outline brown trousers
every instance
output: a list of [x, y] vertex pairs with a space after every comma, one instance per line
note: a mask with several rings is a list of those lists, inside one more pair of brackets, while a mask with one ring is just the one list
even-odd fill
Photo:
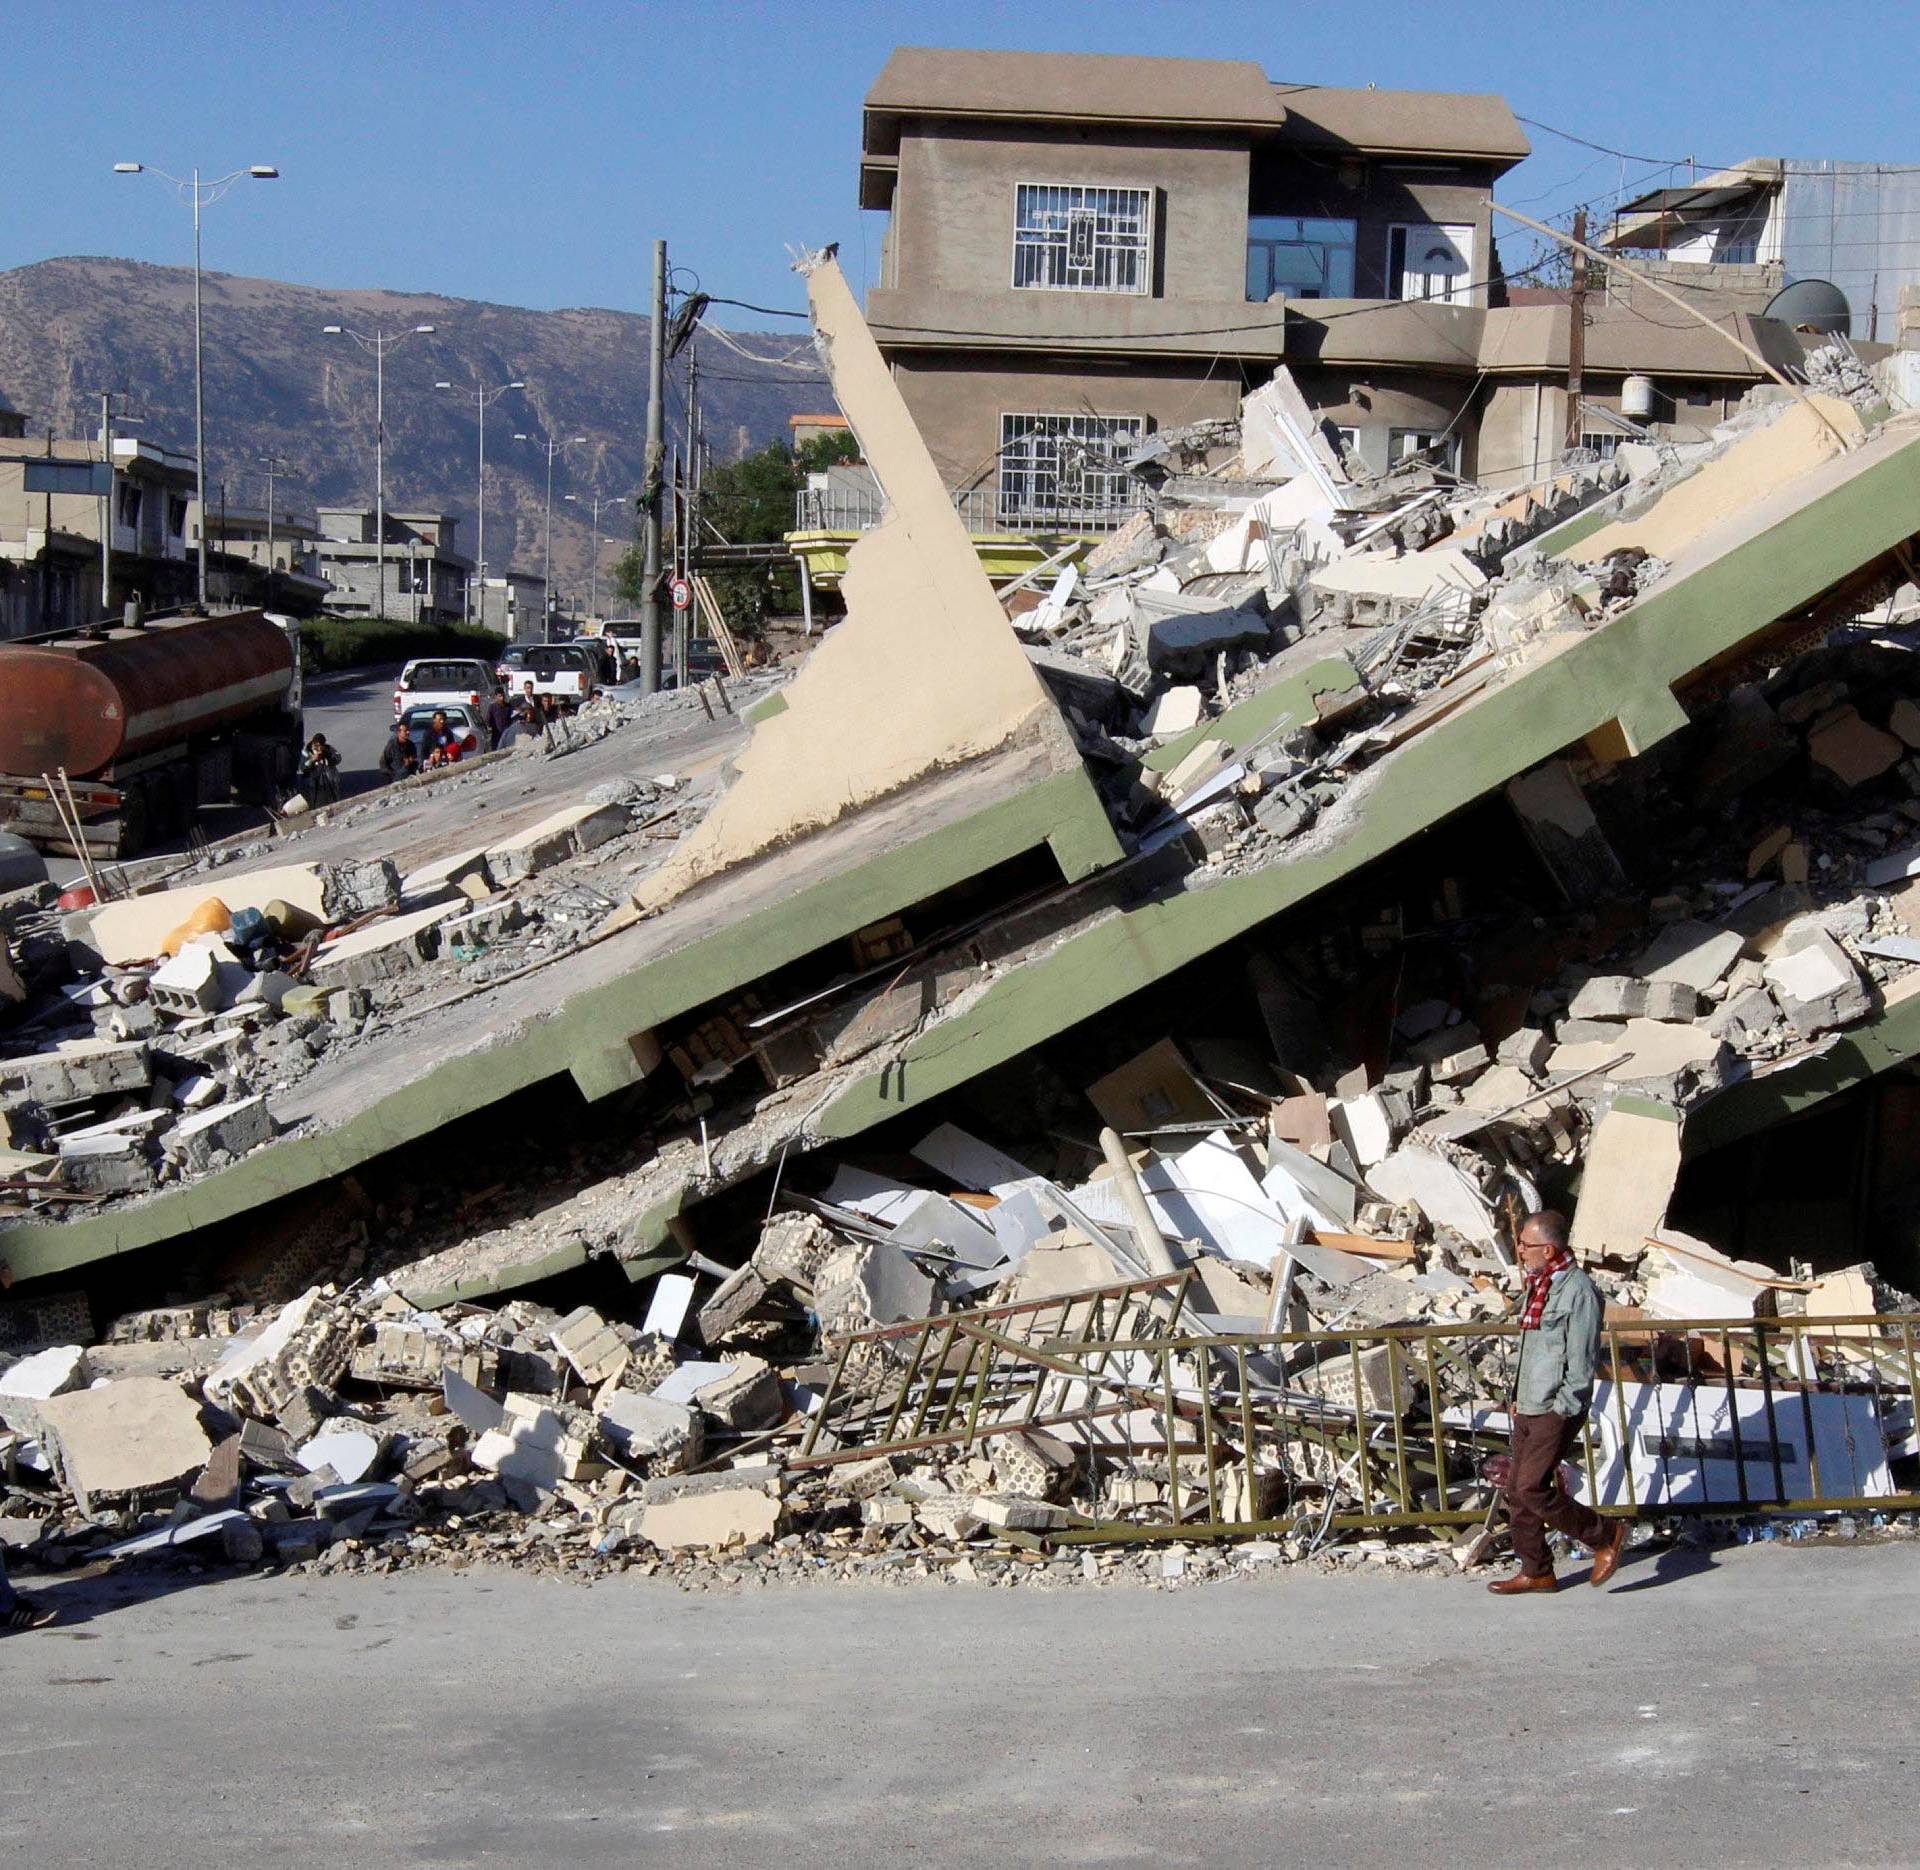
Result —
[[1535, 1577], [1551, 1575], [1553, 1568], [1545, 1534], [1549, 1527], [1591, 1548], [1606, 1535], [1603, 1517], [1567, 1494], [1560, 1484], [1559, 1466], [1578, 1442], [1584, 1414], [1570, 1419], [1554, 1413], [1515, 1415], [1512, 1441], [1513, 1465], [1508, 1494], [1512, 1542], [1523, 1573]]

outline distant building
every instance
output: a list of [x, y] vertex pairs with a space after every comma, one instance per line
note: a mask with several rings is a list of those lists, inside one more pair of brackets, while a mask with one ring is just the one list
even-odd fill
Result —
[[515, 642], [535, 642], [543, 640], [543, 617], [546, 595], [545, 579], [534, 574], [511, 571], [501, 576], [488, 576], [482, 582], [482, 600], [479, 620], [483, 627], [496, 632]]
[[326, 608], [347, 616], [374, 616], [377, 609], [389, 619], [433, 623], [459, 622], [467, 615], [472, 561], [454, 549], [459, 521], [454, 515], [387, 511], [384, 605], [377, 590], [380, 556], [376, 542], [376, 513], [372, 507], [321, 506], [316, 510], [315, 569], [331, 588]]
[[1858, 341], [1895, 341], [1901, 289], [1920, 287], [1920, 171], [1913, 164], [1891, 165], [1822, 160], [1753, 158], [1684, 184], [1651, 190], [1621, 205], [1601, 245], [1626, 257], [1644, 274], [1697, 291], [1704, 288], [1750, 312], [1761, 313], [1785, 288], [1804, 287], [1781, 304], [1778, 315], [1793, 321], [1820, 316], [1828, 296], [1813, 288], [1830, 284], [1834, 319], [1844, 312], [1845, 334]]
[[[321, 610], [332, 597], [332, 588], [320, 569], [315, 544], [319, 524], [312, 511], [243, 507], [223, 504], [214, 507], [208, 528], [210, 599], [305, 615]], [[190, 544], [198, 544], [200, 520], [197, 500], [190, 505], [187, 527]]]
[[850, 425], [845, 418], [837, 414], [797, 414], [789, 417], [790, 445], [796, 451], [807, 442], [851, 433]]
[[[196, 575], [187, 541], [187, 521], [194, 480], [193, 457], [142, 439], [115, 437], [110, 475], [103, 468], [99, 441], [50, 440], [32, 447], [17, 430], [0, 441], [0, 638], [68, 628], [119, 612], [128, 598], [137, 595], [148, 612], [177, 607], [194, 599]], [[103, 599], [101, 552], [103, 512], [108, 533], [109, 589]]]

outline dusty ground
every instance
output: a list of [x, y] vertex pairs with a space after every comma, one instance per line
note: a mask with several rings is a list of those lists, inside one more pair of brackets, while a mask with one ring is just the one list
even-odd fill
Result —
[[340, 1580], [134, 1576], [50, 1585], [72, 1619], [56, 1630], [0, 1640], [0, 1861], [103, 1866], [294, 1861], [334, 1866], [879, 1864], [1814, 1864], [1910, 1862], [1912, 1765], [1920, 1756], [1908, 1633], [1920, 1609], [1920, 1566], [1910, 1545], [1845, 1550], [1759, 1546], [1630, 1562], [1612, 1590], [1500, 1603], [1471, 1579], [1281, 1574], [1199, 1588], [1012, 1591], [963, 1586], [774, 1589], [694, 1596], [633, 1577], [587, 1589], [497, 1571]]

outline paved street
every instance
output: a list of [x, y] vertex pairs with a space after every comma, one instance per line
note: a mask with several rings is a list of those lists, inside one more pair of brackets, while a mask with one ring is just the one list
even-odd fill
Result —
[[1909, 1545], [1872, 1549], [1747, 1548], [1629, 1564], [1613, 1590], [1499, 1603], [1468, 1578], [1283, 1575], [1170, 1593], [1135, 1588], [827, 1587], [697, 1595], [631, 1576], [588, 1589], [501, 1571], [332, 1579], [125, 1577], [50, 1586], [75, 1619], [53, 1631], [0, 1640], [0, 1860], [102, 1866], [293, 1861], [333, 1866], [855, 1863], [1826, 1864], [1912, 1861], [1912, 1765], [1920, 1759], [1910, 1639], [1920, 1607], [1920, 1553]]

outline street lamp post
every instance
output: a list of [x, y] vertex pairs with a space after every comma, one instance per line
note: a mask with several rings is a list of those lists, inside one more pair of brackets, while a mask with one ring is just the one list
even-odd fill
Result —
[[198, 166], [184, 179], [149, 165], [125, 161], [112, 165], [116, 174], [150, 173], [173, 185], [180, 197], [191, 202], [194, 240], [193, 288], [196, 467], [196, 495], [200, 519], [197, 560], [197, 602], [204, 611], [208, 596], [208, 568], [202, 300], [201, 229], [203, 207], [219, 200], [238, 179], [277, 180], [280, 171], [273, 165], [258, 164], [236, 170], [216, 180], [202, 183]]
[[516, 379], [495, 387], [477, 386], [471, 391], [459, 390], [449, 381], [436, 382], [435, 389], [473, 396], [476, 402], [479, 429], [478, 446], [476, 567], [477, 605], [481, 627], [485, 628], [485, 494], [484, 487], [486, 411], [491, 404], [508, 391], [526, 389], [525, 381]]
[[[551, 641], [553, 609], [551, 579], [551, 534], [553, 491], [553, 469], [555, 458], [572, 445], [584, 445], [587, 437], [574, 436], [560, 441], [551, 437], [537, 444], [544, 450], [547, 465], [544, 528], [543, 601], [543, 642]], [[535, 436], [522, 432], [516, 432], [514, 439], [520, 441], [536, 441]]]
[[384, 421], [384, 362], [387, 351], [411, 335], [431, 335], [437, 330], [435, 325], [427, 323], [389, 333], [382, 328], [369, 335], [341, 325], [324, 325], [323, 334], [347, 336], [374, 356], [376, 363], [376, 596], [373, 614], [376, 620], [384, 620], [385, 586]]
[[[601, 546], [615, 541], [602, 538], [598, 530], [602, 510], [621, 504], [626, 496], [603, 496], [596, 491], [591, 498], [593, 545], [591, 564], [589, 616], [597, 619], [597, 572]], [[580, 496], [573, 494], [563, 495], [564, 502], [580, 503]]]

